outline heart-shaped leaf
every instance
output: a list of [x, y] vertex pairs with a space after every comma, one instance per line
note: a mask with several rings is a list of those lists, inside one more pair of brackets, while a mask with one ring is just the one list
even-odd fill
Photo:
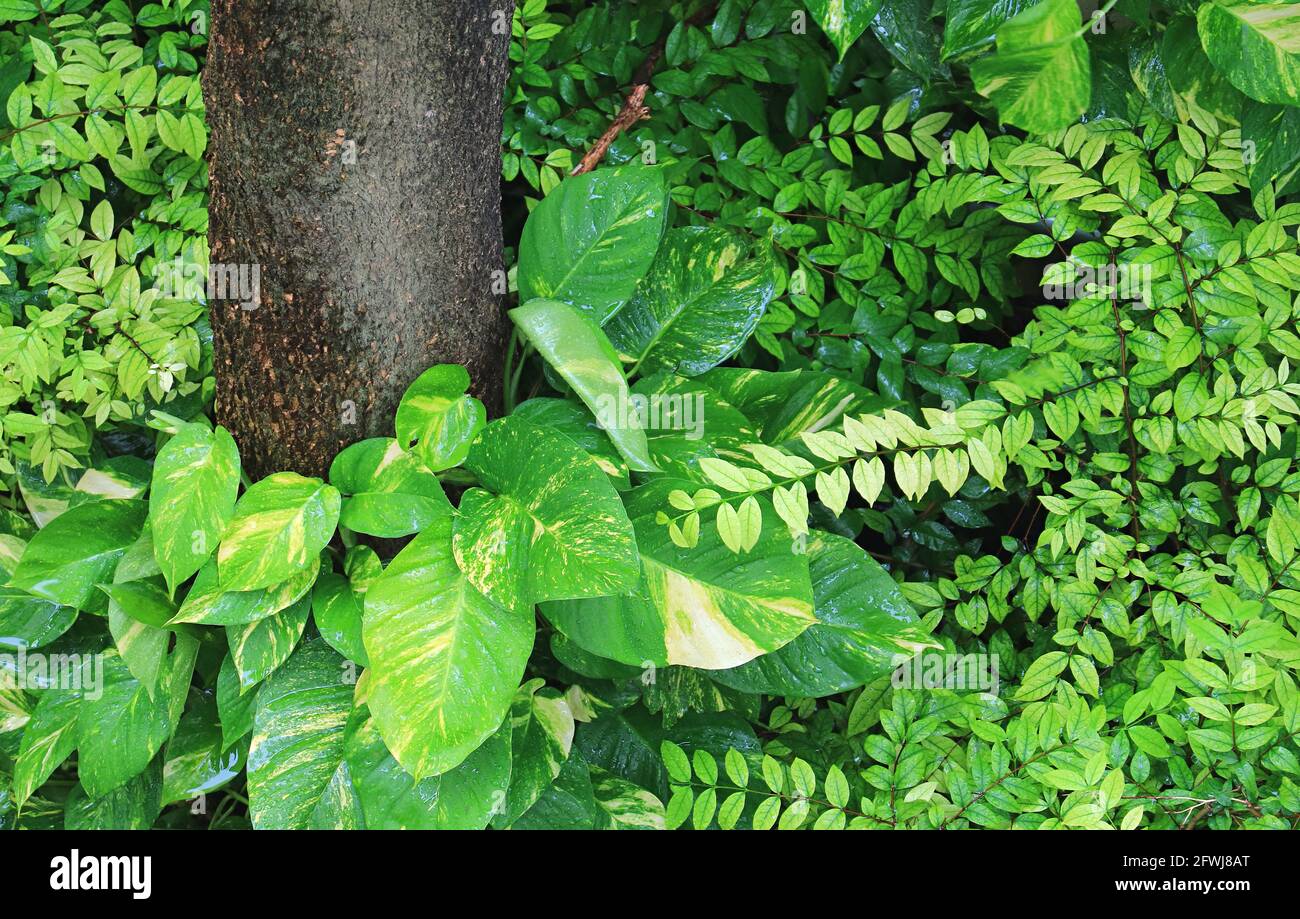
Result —
[[290, 472], [275, 473], [252, 485], [236, 504], [234, 515], [225, 532], [217, 556], [220, 585], [227, 590], [244, 591], [267, 587], [289, 580], [313, 562], [334, 534], [340, 512], [341, 498], [337, 489], [316, 478], [309, 478]]
[[406, 770], [417, 779], [454, 769], [499, 726], [505, 717], [532, 647], [535, 625], [531, 610], [505, 610], [475, 589], [457, 567], [451, 548], [451, 520], [443, 517], [409, 543], [366, 592], [362, 635], [370, 663], [368, 704], [389, 749]]
[[897, 584], [881, 566], [850, 539], [816, 532], [807, 542], [817, 621], [788, 644], [736, 668], [712, 673], [713, 680], [742, 691], [805, 697], [820, 697], [860, 686], [884, 676], [904, 660], [927, 648], [941, 646], [916, 625], [916, 615]]
[[813, 623], [813, 597], [806, 556], [794, 553], [789, 535], [765, 501], [761, 536], [750, 551], [738, 556], [725, 546], [711, 521], [701, 529], [699, 544], [689, 550], [678, 547], [655, 517], [669, 506], [668, 495], [672, 490], [693, 490], [693, 484], [662, 478], [632, 492], [627, 504], [634, 523], [642, 562], [642, 580], [634, 591], [580, 601], [543, 604], [542, 613], [574, 642], [594, 654], [634, 666], [676, 664], [712, 670], [735, 667], [790, 642]]
[[414, 447], [415, 453], [429, 470], [436, 472], [459, 465], [463, 460], [474, 437], [486, 422], [486, 412], [480, 401], [466, 394], [471, 381], [467, 369], [458, 365], [436, 365], [423, 372], [406, 390], [397, 409], [395, 423], [397, 438], [403, 448]]
[[390, 438], [372, 438], [351, 445], [337, 455], [329, 470], [329, 481], [348, 497], [343, 504], [339, 523], [353, 531], [386, 538], [396, 538], [413, 534], [428, 526], [436, 517], [451, 515], [452, 509], [435, 474], [423, 465], [414, 454], [403, 451], [399, 442]]
[[519, 249], [518, 283], [520, 303], [537, 298], [556, 299], [576, 307], [599, 325], [630, 297], [651, 264], [663, 234], [668, 214], [669, 194], [660, 169], [632, 166], [602, 169], [566, 178], [535, 207], [524, 226]]
[[616, 313], [605, 325], [611, 344], [636, 362], [629, 375], [668, 371], [690, 377], [704, 373], [735, 354], [754, 331], [775, 291], [769, 263], [765, 258], [746, 258], [746, 249], [730, 232], [700, 227], [685, 227], [669, 232], [652, 268], [629, 303]]
[[465, 463], [484, 487], [471, 489], [464, 494], [453, 527], [453, 547], [458, 565], [470, 583], [502, 605], [521, 611], [542, 600], [602, 596], [630, 591], [637, 583], [638, 567], [635, 535], [617, 492], [595, 461], [566, 437], [509, 416], [489, 424], [472, 449]]
[[211, 429], [201, 424], [186, 424], [159, 452], [153, 469], [149, 515], [156, 556], [170, 590], [174, 593], [178, 585], [200, 569], [216, 548], [223, 532], [233, 513], [240, 482], [240, 457], [234, 440], [224, 428]]

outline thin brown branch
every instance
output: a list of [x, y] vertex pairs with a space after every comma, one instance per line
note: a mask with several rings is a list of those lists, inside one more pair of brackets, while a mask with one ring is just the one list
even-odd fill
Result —
[[[619, 135], [640, 121], [649, 118], [650, 112], [644, 101], [655, 69], [665, 50], [667, 35], [651, 48], [633, 76], [632, 87], [619, 111], [607, 129], [573, 169], [570, 175], [579, 175], [591, 171], [601, 162]], [[716, 7], [712, 4], [708, 4], [686, 21], [688, 27], [712, 19]]]
[[[570, 173], [577, 176], [595, 168], [604, 157], [612, 144], [623, 131], [627, 130], [640, 121], [648, 118], [651, 112], [644, 104], [644, 99], [649, 87], [648, 82], [636, 83], [619, 112], [606, 130]], [[658, 57], [657, 48], [647, 60]]]

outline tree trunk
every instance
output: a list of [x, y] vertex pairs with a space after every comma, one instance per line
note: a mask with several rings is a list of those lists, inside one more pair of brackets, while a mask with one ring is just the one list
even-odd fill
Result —
[[202, 82], [211, 134], [210, 307], [214, 338], [218, 420], [236, 435], [247, 471], [255, 478], [284, 468], [321, 476], [338, 449], [363, 437], [393, 435], [392, 416], [407, 384], [435, 363], [465, 363], [480, 397], [492, 408], [499, 399], [505, 328], [500, 213], [500, 137], [511, 11], [510, 0], [212, 0], [210, 51]]

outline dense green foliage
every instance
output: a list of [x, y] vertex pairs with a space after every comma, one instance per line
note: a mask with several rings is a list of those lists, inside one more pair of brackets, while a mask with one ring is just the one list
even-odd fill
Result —
[[[503, 153], [514, 334], [505, 363], [508, 414], [489, 421], [461, 367], [436, 366], [411, 383], [388, 437], [347, 447], [322, 481], [287, 472], [243, 482], [237, 443], [209, 420], [202, 301], [160, 297], [160, 272], [177, 258], [206, 265], [199, 62], [203, 5], [0, 1], [0, 89], [11, 126], [0, 150], [6, 315], [1, 325], [11, 508], [1, 528], [0, 662], [86, 654], [88, 685], [0, 689], [0, 824], [25, 826], [486, 827], [1290, 827], [1300, 816], [1300, 574], [1300, 483], [1296, 443], [1300, 205], [1292, 201], [1299, 5], [1111, 2], [1092, 20], [1072, 2], [756, 2], [521, 5], [516, 14]], [[610, 124], [637, 72], [650, 74], [649, 117], [619, 135], [596, 170], [563, 178]]]

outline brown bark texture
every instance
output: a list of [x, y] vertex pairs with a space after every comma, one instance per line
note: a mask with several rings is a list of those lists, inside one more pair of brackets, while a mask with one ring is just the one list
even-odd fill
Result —
[[436, 362], [465, 364], [490, 411], [499, 399], [505, 328], [500, 210], [500, 138], [511, 10], [509, 0], [212, 0], [210, 52], [202, 81], [210, 130], [210, 255], [214, 273], [258, 279], [258, 298], [211, 299], [219, 421], [234, 433], [250, 477], [286, 469], [321, 476], [339, 448], [366, 437], [392, 435], [392, 415], [408, 383]]

